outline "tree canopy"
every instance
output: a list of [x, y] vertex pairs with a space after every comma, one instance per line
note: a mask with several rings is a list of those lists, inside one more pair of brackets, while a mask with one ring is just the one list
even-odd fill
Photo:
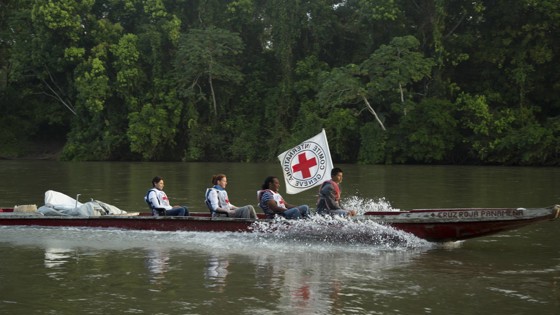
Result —
[[492, 1], [304, 0], [230, 0], [226, 1], [146, 0], [9, 0], [0, 2], [0, 145], [0, 157], [9, 158], [28, 155], [30, 148], [54, 142], [62, 147], [61, 160], [195, 161], [271, 161], [282, 151], [326, 129], [335, 162], [384, 164], [399, 163], [538, 165], [560, 165], [560, 70], [560, 2], [549, 0]]

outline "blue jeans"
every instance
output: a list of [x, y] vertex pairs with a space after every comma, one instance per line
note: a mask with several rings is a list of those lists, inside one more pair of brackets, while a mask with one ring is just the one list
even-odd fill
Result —
[[300, 205], [300, 206], [289, 209], [283, 212], [282, 215], [287, 219], [294, 219], [309, 218], [309, 207], [306, 205]]
[[[188, 216], [189, 214], [188, 210], [186, 206], [182, 206], [184, 207], [177, 207], [169, 210], [165, 210], [165, 216]], [[155, 216], [159, 216], [158, 212], [156, 211], [152, 211], [152, 214]]]

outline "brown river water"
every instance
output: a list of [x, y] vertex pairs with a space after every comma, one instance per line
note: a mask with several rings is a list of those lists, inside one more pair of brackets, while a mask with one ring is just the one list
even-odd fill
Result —
[[[560, 221], [537, 224], [517, 230], [461, 242], [435, 244], [393, 231], [400, 241], [385, 241], [381, 237], [374, 245], [309, 239], [302, 235], [131, 231], [67, 228], [0, 227], [0, 314], [560, 314]], [[45, 190], [55, 190], [84, 201], [94, 198], [128, 211], [148, 211], [143, 198], [153, 176], [160, 175], [165, 178], [165, 189], [173, 204], [187, 205], [190, 211], [205, 211], [204, 192], [213, 173], [225, 173], [228, 177], [228, 192], [235, 205], [256, 204], [256, 192], [267, 175], [280, 176], [280, 164], [198, 163], [123, 163], [103, 162], [67, 163], [48, 161], [0, 161], [0, 206], [11, 207], [17, 204], [43, 204]], [[453, 207], [542, 207], [560, 203], [560, 168], [471, 167], [461, 166], [387, 166], [336, 165], [344, 169], [343, 201], [347, 206], [370, 210]], [[286, 195], [281, 187], [281, 192], [289, 203], [314, 205], [316, 189], [295, 195]]]

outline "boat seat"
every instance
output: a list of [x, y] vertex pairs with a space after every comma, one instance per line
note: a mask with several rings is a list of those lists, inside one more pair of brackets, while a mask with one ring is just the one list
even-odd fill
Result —
[[[165, 208], [154, 208], [153, 210], [157, 211], [159, 216], [164, 216], [166, 215], [166, 211]], [[150, 213], [152, 213], [152, 209], [150, 206], [149, 210], [150, 208]]]

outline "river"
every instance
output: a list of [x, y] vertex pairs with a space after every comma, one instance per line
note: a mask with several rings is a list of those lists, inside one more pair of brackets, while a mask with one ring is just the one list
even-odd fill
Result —
[[[560, 248], [556, 240], [560, 223], [553, 221], [478, 239], [444, 244], [429, 243], [408, 235], [399, 243], [381, 241], [376, 245], [324, 242], [273, 235], [268, 237], [254, 234], [89, 230], [73, 228], [42, 228], [0, 227], [0, 314], [455, 314], [560, 314]], [[91, 198], [103, 201], [129, 211], [148, 211], [143, 198], [153, 176], [160, 175], [165, 178], [165, 189], [173, 204], [187, 205], [190, 211], [207, 211], [204, 204], [204, 191], [214, 173], [227, 173], [230, 198], [235, 205], [256, 204], [256, 191], [267, 175], [280, 176], [280, 164], [200, 163], [147, 163], [23, 161], [0, 161], [0, 205], [33, 204], [42, 205], [45, 191], [53, 189], [84, 201]], [[560, 203], [560, 168], [476, 167], [462, 166], [387, 166], [336, 165], [344, 169], [343, 202], [354, 207], [373, 209], [397, 209], [455, 207], [540, 207]], [[316, 189], [295, 195], [283, 195], [289, 203], [314, 205]]]

